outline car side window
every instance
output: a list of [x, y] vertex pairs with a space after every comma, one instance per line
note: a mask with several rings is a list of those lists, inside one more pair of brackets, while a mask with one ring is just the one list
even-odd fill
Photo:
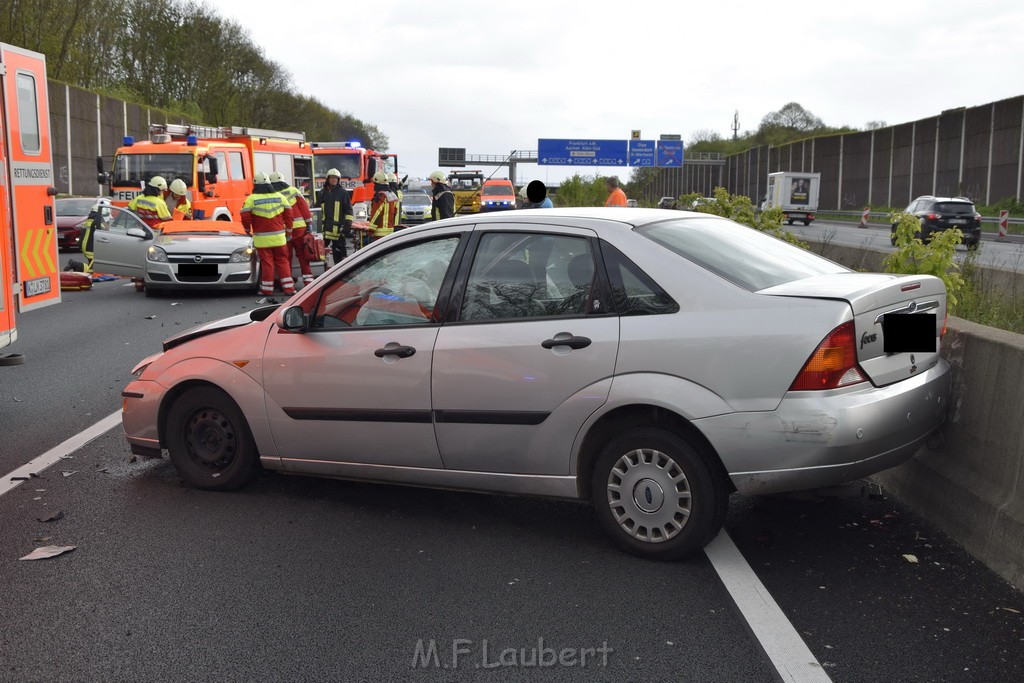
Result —
[[601, 246], [612, 290], [612, 297], [616, 311], [621, 315], [642, 315], [675, 313], [679, 311], [679, 304], [634, 263], [619, 250], [606, 242], [602, 242]]
[[106, 221], [104, 228], [114, 233], [125, 234], [129, 228], [144, 228], [145, 224], [130, 213], [116, 208], [109, 208], [110, 219]]
[[468, 279], [460, 316], [461, 321], [477, 321], [573, 315], [584, 315], [590, 312], [602, 312], [600, 300], [594, 297], [596, 278], [595, 262], [589, 240], [582, 237], [563, 235], [495, 232], [486, 234], [481, 238]]
[[381, 255], [346, 273], [326, 287], [320, 296], [310, 329], [330, 330], [357, 327], [428, 324], [435, 322], [434, 309], [445, 276], [459, 241], [459, 236], [450, 236], [426, 242], [419, 242]]

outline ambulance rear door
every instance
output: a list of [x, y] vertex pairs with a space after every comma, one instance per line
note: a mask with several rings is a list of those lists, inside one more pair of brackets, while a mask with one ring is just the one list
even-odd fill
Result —
[[57, 238], [53, 197], [55, 193], [49, 127], [47, 84], [44, 55], [6, 44], [0, 43], [0, 70], [3, 126], [4, 163], [6, 167], [4, 212], [9, 218], [14, 237], [12, 258], [15, 262], [15, 280], [19, 311], [26, 311], [60, 302], [59, 265], [57, 253]]

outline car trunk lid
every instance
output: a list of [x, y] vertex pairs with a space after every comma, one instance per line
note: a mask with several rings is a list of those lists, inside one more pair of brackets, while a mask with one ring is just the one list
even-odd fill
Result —
[[[944, 283], [936, 277], [924, 275], [891, 275], [871, 273], [838, 273], [811, 277], [761, 290], [759, 294], [807, 298], [834, 299], [846, 301], [852, 309], [856, 333], [858, 364], [876, 386], [887, 385], [913, 376], [935, 365], [939, 358], [939, 339], [946, 315], [946, 296]], [[887, 353], [883, 325], [884, 315], [935, 315], [935, 349]]]

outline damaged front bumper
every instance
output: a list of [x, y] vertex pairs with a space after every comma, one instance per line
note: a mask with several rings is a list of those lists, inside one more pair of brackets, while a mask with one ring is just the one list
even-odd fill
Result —
[[717, 451], [737, 490], [745, 494], [760, 494], [809, 489], [838, 484], [864, 477], [900, 464], [912, 456], [943, 421], [950, 394], [949, 365], [940, 358], [937, 364], [920, 375], [880, 388], [870, 386], [825, 392], [789, 392], [774, 412], [732, 413], [693, 421]]

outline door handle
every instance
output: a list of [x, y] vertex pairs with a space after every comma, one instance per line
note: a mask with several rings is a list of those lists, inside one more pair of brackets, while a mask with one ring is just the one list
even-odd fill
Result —
[[580, 349], [589, 346], [592, 342], [590, 338], [579, 336], [572, 336], [560, 339], [554, 338], [543, 341], [540, 345], [547, 350], [557, 346], [568, 346], [573, 349]]
[[386, 356], [396, 356], [400, 358], [407, 358], [413, 356], [416, 351], [415, 347], [399, 345], [387, 346], [374, 350], [374, 355], [379, 358], [382, 358]]

